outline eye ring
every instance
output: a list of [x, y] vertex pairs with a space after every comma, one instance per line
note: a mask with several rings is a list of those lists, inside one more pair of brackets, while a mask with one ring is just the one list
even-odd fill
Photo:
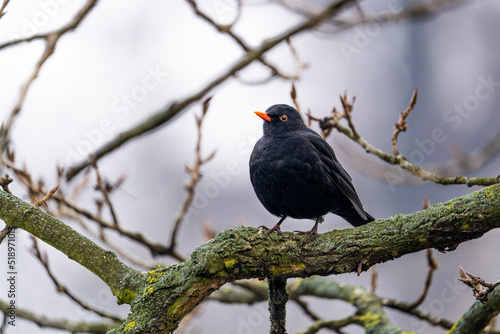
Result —
[[286, 122], [288, 118], [287, 115], [282, 115], [281, 117], [280, 115], [280, 120], [284, 122]]

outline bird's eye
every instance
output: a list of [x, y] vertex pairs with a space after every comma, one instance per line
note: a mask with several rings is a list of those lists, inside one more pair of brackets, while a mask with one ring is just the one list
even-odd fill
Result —
[[286, 122], [288, 118], [287, 117], [286, 115], [282, 115], [281, 117], [280, 115], [280, 120], [284, 122]]

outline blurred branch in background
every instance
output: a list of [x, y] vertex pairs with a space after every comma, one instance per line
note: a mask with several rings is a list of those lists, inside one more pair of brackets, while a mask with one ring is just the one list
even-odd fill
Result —
[[[116, 327], [121, 323], [113, 322], [90, 322], [68, 321], [68, 319], [52, 319], [45, 316], [38, 315], [28, 310], [18, 307], [16, 310], [16, 316], [33, 323], [42, 328], [48, 328], [66, 331], [73, 333], [83, 333], [104, 334]], [[10, 304], [0, 299], [0, 312], [6, 314], [10, 313], [8, 309]], [[4, 327], [6, 331], [6, 327]]]
[[1, 163], [3, 155], [9, 141], [9, 133], [14, 123], [15, 119], [21, 111], [24, 102], [30, 87], [33, 82], [37, 77], [42, 67], [50, 56], [54, 53], [56, 45], [61, 37], [68, 32], [72, 31], [78, 27], [78, 26], [97, 3], [97, 0], [88, 0], [82, 8], [68, 24], [55, 31], [46, 34], [36, 35], [29, 38], [21, 39], [5, 43], [0, 45], [0, 50], [4, 48], [25, 42], [28, 42], [39, 39], [43, 39], [46, 43], [44, 51], [41, 57], [38, 61], [33, 72], [25, 83], [21, 88], [20, 94], [18, 99], [6, 122], [1, 124], [0, 131], [0, 163]]

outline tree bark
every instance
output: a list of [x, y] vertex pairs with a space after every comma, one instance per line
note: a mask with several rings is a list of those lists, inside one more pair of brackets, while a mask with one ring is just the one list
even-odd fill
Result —
[[111, 252], [104, 250], [63, 223], [40, 210], [7, 193], [0, 191], [0, 218], [10, 227], [22, 228], [58, 249], [103, 279], [120, 300], [131, 303], [131, 313], [123, 324], [111, 333], [168, 333], [176, 329], [181, 319], [215, 290], [224, 284], [238, 279], [276, 277], [307, 277], [315, 275], [330, 275], [365, 270], [374, 264], [390, 260], [428, 248], [454, 249], [462, 242], [480, 237], [491, 229], [500, 227], [500, 185], [497, 184], [447, 202], [434, 205], [425, 210], [406, 215], [401, 214], [385, 219], [379, 219], [362, 227], [336, 230], [322, 234], [302, 247], [303, 236], [285, 232], [283, 236], [275, 235], [268, 236], [256, 228], [245, 226], [228, 229], [220, 233], [213, 239], [197, 248], [186, 262], [148, 272], [147, 275], [126, 266]]
[[286, 278], [278, 277], [274, 278], [268, 278], [269, 299], [268, 303], [269, 305], [270, 319], [271, 323], [270, 328], [270, 334], [286, 334], [286, 304], [288, 300], [288, 294], [286, 288]]

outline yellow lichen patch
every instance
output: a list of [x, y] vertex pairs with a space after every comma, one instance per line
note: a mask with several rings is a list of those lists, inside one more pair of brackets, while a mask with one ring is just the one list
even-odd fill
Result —
[[485, 196], [490, 199], [495, 199], [496, 192], [498, 191], [498, 187], [492, 186], [485, 188]]
[[234, 266], [237, 262], [237, 260], [235, 259], [228, 259], [224, 261], [225, 266], [226, 268], [230, 268]]
[[270, 270], [277, 276], [279, 276], [285, 273], [294, 272], [299, 272], [304, 270], [306, 266], [305, 264], [301, 263], [292, 263], [294, 264], [289, 264], [278, 266], [271, 267]]
[[154, 269], [156, 270], [148, 271], [148, 275], [147, 282], [150, 283], [156, 283], [159, 277], [160, 278], [163, 274], [163, 272], [159, 272], [158, 269]]
[[375, 315], [370, 312], [366, 313], [366, 314], [359, 317], [362, 322], [363, 320], [364, 326], [365, 328], [372, 327], [376, 325], [380, 322], [380, 315]]
[[125, 327], [124, 330], [127, 331], [132, 330], [135, 326], [136, 325], [135, 321], [133, 321], [129, 322]]
[[150, 287], [146, 287], [143, 291], [143, 294], [146, 295], [151, 294], [154, 290], [154, 289], [151, 285]]

